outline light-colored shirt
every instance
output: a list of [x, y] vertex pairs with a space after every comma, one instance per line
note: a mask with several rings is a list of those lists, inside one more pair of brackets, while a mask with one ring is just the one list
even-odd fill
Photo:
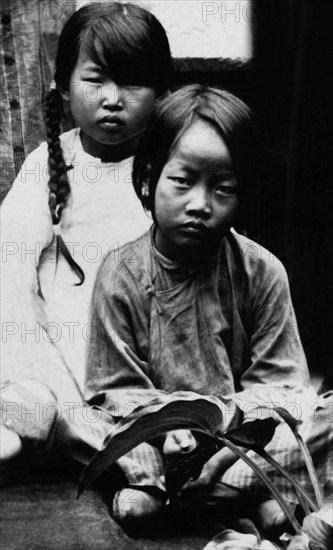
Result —
[[61, 216], [61, 234], [75, 260], [84, 271], [85, 280], [82, 286], [75, 286], [79, 281], [62, 255], [57, 262], [54, 230], [48, 205], [48, 156], [46, 143], [41, 144], [26, 160], [1, 208], [2, 249], [1, 274], [2, 300], [2, 383], [31, 379], [36, 379], [47, 384], [60, 401], [75, 400], [83, 387], [85, 375], [85, 351], [90, 339], [89, 305], [96, 274], [103, 255], [110, 249], [117, 255], [120, 246], [142, 234], [151, 224], [151, 220], [144, 211], [133, 189], [131, 179], [132, 157], [117, 163], [104, 163], [88, 154], [82, 148], [79, 128], [61, 135], [61, 143], [66, 164], [71, 167], [68, 172], [71, 191], [67, 205]]

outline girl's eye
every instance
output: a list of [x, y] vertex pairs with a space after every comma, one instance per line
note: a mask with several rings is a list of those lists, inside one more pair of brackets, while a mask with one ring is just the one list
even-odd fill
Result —
[[91, 77], [83, 79], [87, 82], [93, 83], [96, 84], [101, 84], [102, 82], [103, 81], [99, 78], [96, 78]]
[[184, 177], [178, 176], [170, 176], [169, 179], [170, 179], [176, 183], [183, 186], [189, 186], [190, 184], [188, 180]]
[[126, 88], [130, 90], [137, 91], [135, 90], [140, 90], [144, 87], [139, 85], [129, 83], [125, 83], [127, 84], [124, 84], [124, 88]]
[[237, 195], [238, 193], [238, 187], [234, 185], [221, 184], [217, 186], [216, 185], [215, 191], [217, 194], [222, 195]]

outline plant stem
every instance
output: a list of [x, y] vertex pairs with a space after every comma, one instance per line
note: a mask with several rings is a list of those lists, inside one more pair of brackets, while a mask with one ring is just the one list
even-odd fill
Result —
[[249, 466], [258, 476], [265, 484], [271, 492], [294, 529], [297, 534], [301, 534], [302, 530], [300, 524], [291, 512], [289, 508], [285, 502], [283, 497], [279, 490], [275, 486], [271, 481], [267, 475], [257, 466], [253, 460], [249, 458], [245, 452], [239, 448], [233, 443], [224, 437], [219, 435], [219, 438], [224, 444], [227, 447], [231, 450]]
[[294, 432], [296, 439], [303, 454], [304, 460], [312, 483], [316, 498], [319, 509], [321, 509], [324, 505], [324, 500], [319, 483], [319, 482], [311, 456], [308, 448], [301, 435], [296, 430], [296, 433]]
[[289, 427], [295, 437], [304, 459], [306, 466], [315, 494], [317, 503], [320, 510], [324, 505], [324, 497], [320, 487], [319, 481], [316, 472], [309, 450], [306, 444], [298, 430], [298, 426], [301, 422], [297, 420], [284, 409], [280, 407], [272, 407], [277, 413], [286, 423]]
[[318, 511], [318, 507], [314, 504], [309, 496], [293, 476], [289, 474], [287, 470], [283, 467], [272, 457], [263, 449], [255, 449], [255, 452], [263, 458], [284, 476], [293, 486], [303, 508], [306, 515], [307, 515], [314, 511]]

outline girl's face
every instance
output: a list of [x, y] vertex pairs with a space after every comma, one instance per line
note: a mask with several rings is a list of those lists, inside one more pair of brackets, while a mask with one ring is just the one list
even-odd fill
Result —
[[62, 94], [63, 99], [69, 100], [72, 114], [76, 124], [80, 127], [83, 146], [85, 151], [95, 156], [112, 156], [112, 151], [118, 153], [119, 158], [132, 155], [135, 150], [139, 136], [149, 122], [155, 98], [155, 92], [153, 88], [138, 86], [119, 86], [97, 65], [86, 55], [81, 51], [76, 65], [70, 80], [69, 91]]
[[173, 260], [182, 260], [185, 255], [195, 261], [195, 255], [217, 250], [219, 244], [234, 222], [238, 200], [238, 184], [235, 176], [229, 151], [224, 141], [215, 128], [207, 122], [197, 119], [185, 132], [176, 145], [162, 171], [156, 187], [155, 200], [155, 216], [157, 224], [156, 237], [156, 247], [165, 256]]

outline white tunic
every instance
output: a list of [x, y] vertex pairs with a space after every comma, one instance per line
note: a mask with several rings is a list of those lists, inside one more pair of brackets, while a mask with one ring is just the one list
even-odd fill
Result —
[[[66, 164], [73, 167], [68, 173], [71, 189], [71, 194], [61, 218], [61, 234], [75, 260], [84, 271], [85, 280], [82, 286], [76, 286], [79, 280], [61, 255], [57, 264], [54, 229], [48, 205], [48, 188], [47, 149], [45, 142], [28, 156], [1, 208], [2, 249], [1, 274], [2, 308], [1, 312], [2, 334], [2, 383], [17, 381], [28, 378], [36, 378], [48, 384], [60, 400], [69, 399], [83, 387], [85, 376], [85, 349], [93, 334], [89, 321], [89, 305], [96, 273], [102, 257], [110, 248], [115, 251], [114, 258], [118, 261], [117, 251], [121, 245], [138, 237], [151, 225], [151, 220], [144, 211], [133, 189], [131, 180], [132, 158], [126, 159], [118, 163], [104, 163], [84, 152], [78, 129], [74, 129], [60, 136]], [[128, 255], [136, 259], [134, 250], [128, 248]]]

